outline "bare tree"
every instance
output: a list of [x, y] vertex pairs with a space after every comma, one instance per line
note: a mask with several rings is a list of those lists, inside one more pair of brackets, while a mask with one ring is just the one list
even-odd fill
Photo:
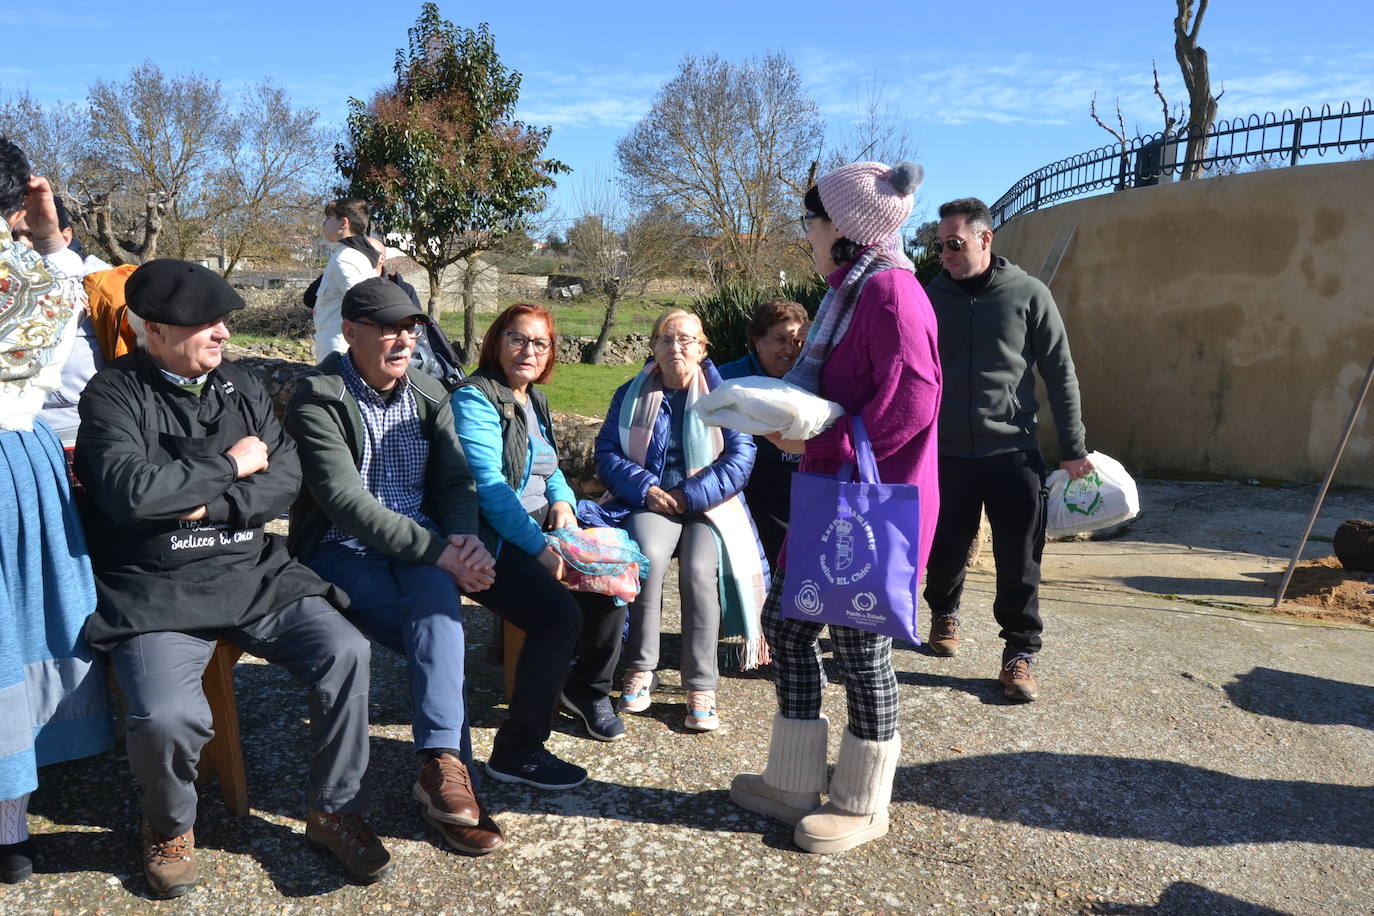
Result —
[[1199, 177], [1203, 172], [1202, 159], [1205, 153], [1208, 129], [1216, 118], [1217, 104], [1222, 94], [1211, 95], [1207, 52], [1198, 43], [1198, 36], [1209, 0], [1198, 0], [1194, 17], [1194, 0], [1176, 0], [1178, 13], [1174, 20], [1175, 52], [1189, 97], [1189, 114], [1186, 130], [1187, 139], [1181, 181]]
[[762, 283], [795, 243], [794, 220], [809, 168], [823, 140], [823, 125], [817, 106], [802, 87], [796, 67], [781, 53], [735, 64], [714, 55], [684, 57], [677, 75], [662, 87], [648, 115], [617, 143], [617, 157], [631, 201], [643, 207], [663, 207], [689, 218], [715, 245], [711, 271], [717, 282], [735, 276]]
[[[219, 153], [228, 145], [229, 111], [219, 83], [197, 74], [168, 77], [150, 60], [135, 68], [124, 83], [96, 82], [89, 91], [92, 155], [87, 164], [87, 194], [79, 213], [81, 221], [118, 263], [139, 263], [157, 256], [167, 229], [172, 254], [184, 258], [209, 224], [204, 212], [209, 174]], [[124, 194], [143, 201], [142, 216], [123, 228], [116, 224], [116, 208]]]
[[599, 365], [616, 320], [616, 310], [621, 298], [630, 289], [664, 273], [676, 259], [672, 221], [653, 211], [630, 214], [617, 190], [609, 183], [597, 182], [595, 190], [583, 192], [582, 214], [566, 232], [566, 243], [585, 281], [608, 298], [600, 331], [587, 361]]
[[246, 91], [237, 112], [225, 133], [224, 163], [210, 183], [213, 190], [211, 221], [222, 248], [223, 274], [228, 277], [244, 259], [273, 261], [289, 258], [291, 237], [310, 234], [320, 199], [325, 193], [332, 165], [329, 154], [330, 146], [323, 132], [316, 127], [318, 113], [311, 109], [293, 109], [283, 90], [267, 81]]
[[44, 106], [24, 89], [0, 104], [0, 131], [24, 150], [34, 172], [47, 178], [56, 192], [69, 200], [82, 174], [90, 151], [88, 140], [90, 128], [87, 110], [82, 105], [60, 102]]
[[828, 170], [855, 161], [877, 161], [889, 164], [915, 159], [918, 152], [917, 145], [911, 137], [906, 118], [900, 107], [884, 103], [884, 86], [874, 75], [866, 81], [856, 112], [848, 128], [831, 147], [824, 159]]

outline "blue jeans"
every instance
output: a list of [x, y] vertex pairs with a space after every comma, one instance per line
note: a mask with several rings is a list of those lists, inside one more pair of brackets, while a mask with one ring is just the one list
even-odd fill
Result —
[[319, 546], [307, 564], [321, 576], [346, 591], [352, 603], [346, 616], [371, 639], [406, 658], [414, 707], [412, 731], [417, 752], [431, 748], [456, 748], [465, 763], [472, 763], [471, 740], [465, 700], [465, 639], [459, 591], [450, 574], [434, 566], [416, 565], [392, 559], [370, 549], [334, 543]]

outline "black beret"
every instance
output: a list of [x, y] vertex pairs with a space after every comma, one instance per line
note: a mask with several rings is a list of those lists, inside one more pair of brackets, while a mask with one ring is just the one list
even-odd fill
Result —
[[214, 322], [230, 312], [245, 307], [243, 299], [220, 275], [198, 264], [175, 259], [155, 259], [140, 266], [130, 275], [125, 287], [125, 300], [131, 312], [147, 321], [180, 326], [195, 326]]
[[351, 321], [365, 320], [378, 325], [386, 326], [400, 323], [412, 318], [428, 319], [425, 314], [396, 283], [382, 277], [372, 277], [350, 287], [343, 297], [341, 307], [342, 317]]

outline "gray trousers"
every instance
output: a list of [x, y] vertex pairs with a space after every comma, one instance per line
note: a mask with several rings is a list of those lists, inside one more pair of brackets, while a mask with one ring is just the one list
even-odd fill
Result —
[[721, 618], [718, 578], [719, 559], [716, 537], [709, 522], [702, 516], [672, 517], [649, 511], [636, 511], [626, 521], [626, 529], [650, 561], [650, 574], [635, 602], [629, 606], [629, 636], [624, 655], [627, 671], [653, 671], [659, 663], [663, 584], [669, 564], [676, 551], [679, 561], [682, 642], [681, 669], [684, 690], [715, 690], [718, 679], [717, 650]]
[[370, 647], [367, 639], [324, 598], [312, 597], [299, 600], [246, 627], [212, 631], [148, 633], [128, 639], [110, 651], [110, 661], [128, 705], [126, 743], [130, 767], [138, 785], [144, 818], [157, 833], [177, 836], [194, 826], [198, 793], [194, 785], [200, 753], [213, 734], [211, 713], [200, 680], [218, 639], [224, 639], [248, 653], [285, 667], [297, 682], [307, 687], [312, 755], [307, 809], [343, 813], [362, 808], [361, 780], [368, 763], [368, 706]]

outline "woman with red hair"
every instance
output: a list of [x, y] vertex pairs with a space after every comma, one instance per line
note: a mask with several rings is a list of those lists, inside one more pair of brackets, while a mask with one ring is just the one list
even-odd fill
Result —
[[[565, 572], [561, 555], [546, 545], [545, 529], [576, 527], [575, 496], [558, 467], [554, 429], [546, 397], [536, 386], [550, 379], [556, 359], [554, 317], [541, 306], [516, 303], [497, 316], [483, 340], [478, 367], [452, 395], [456, 428], [477, 486], [482, 540], [496, 543], [495, 583], [487, 590], [469, 597], [526, 632], [517, 664], [510, 714], [527, 710], [532, 730], [529, 747], [495, 747], [487, 768], [495, 778], [557, 789], [585, 778], [585, 771], [542, 751], [555, 703], [581, 720], [592, 738], [608, 741], [624, 736], [624, 728], [609, 699], [625, 613], [606, 595], [570, 591], [560, 582]], [[518, 759], [540, 749], [533, 776]]]

